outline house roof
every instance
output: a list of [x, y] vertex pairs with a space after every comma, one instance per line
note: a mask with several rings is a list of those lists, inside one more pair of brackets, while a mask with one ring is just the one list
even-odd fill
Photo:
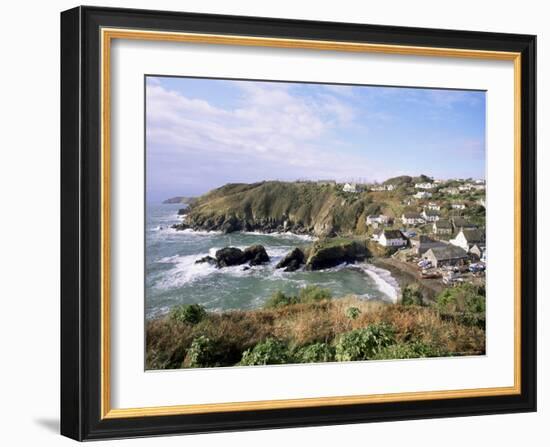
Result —
[[435, 224], [438, 228], [445, 229], [451, 229], [452, 227], [451, 223], [447, 220], [443, 219], [438, 220], [440, 221], [435, 222]]
[[466, 238], [467, 242], [473, 244], [483, 242], [485, 241], [485, 235], [483, 231], [476, 229], [471, 228], [473, 229], [463, 229], [462, 232]]
[[426, 252], [426, 257], [431, 253], [436, 260], [439, 261], [446, 260], [467, 258], [468, 256], [466, 251], [460, 247], [449, 244], [444, 246], [438, 247], [434, 247]]
[[439, 212], [435, 210], [426, 209], [423, 211], [426, 215], [433, 216], [439, 216]]
[[402, 215], [406, 218], [421, 218], [421, 215], [419, 213], [411, 212], [406, 212]]
[[385, 235], [386, 239], [405, 239], [405, 237], [400, 230], [384, 230], [383, 233]]
[[458, 228], [462, 227], [469, 228], [474, 228], [477, 226], [469, 222], [465, 219], [461, 217], [456, 217], [454, 218], [453, 219], [453, 224]]

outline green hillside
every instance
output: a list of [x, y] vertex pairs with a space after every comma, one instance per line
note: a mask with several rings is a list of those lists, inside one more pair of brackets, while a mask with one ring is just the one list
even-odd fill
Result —
[[214, 190], [199, 198], [191, 207], [187, 215], [186, 224], [193, 228], [212, 230], [233, 231], [290, 231], [298, 233], [306, 233], [321, 236], [339, 234], [363, 234], [366, 230], [364, 222], [366, 215], [380, 211], [380, 201], [375, 202], [371, 193], [344, 193], [338, 185], [322, 185], [312, 182], [289, 182], [267, 181], [253, 184], [229, 184]]

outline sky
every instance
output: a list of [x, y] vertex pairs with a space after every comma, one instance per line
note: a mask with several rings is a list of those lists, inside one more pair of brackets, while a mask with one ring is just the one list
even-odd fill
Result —
[[437, 178], [485, 178], [485, 91], [473, 91], [282, 82], [222, 80], [178, 77], [148, 77], [146, 81], [146, 183], [148, 201], [156, 202], [176, 195], [197, 196], [227, 183], [272, 180], [294, 181], [298, 179], [375, 182], [399, 175], [428, 175]]

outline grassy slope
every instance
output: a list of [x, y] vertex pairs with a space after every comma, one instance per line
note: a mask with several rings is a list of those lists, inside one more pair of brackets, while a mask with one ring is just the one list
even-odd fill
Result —
[[[180, 368], [185, 366], [186, 356], [193, 340], [202, 336], [211, 340], [216, 347], [219, 366], [229, 366], [239, 362], [244, 351], [271, 337], [281, 341], [292, 350], [319, 342], [334, 345], [339, 335], [355, 329], [364, 328], [374, 323], [390, 323], [395, 329], [397, 343], [421, 342], [447, 353], [456, 355], [477, 354], [485, 352], [485, 335], [483, 329], [465, 325], [453, 320], [442, 319], [434, 308], [413, 306], [389, 305], [361, 300], [353, 297], [309, 303], [291, 304], [280, 308], [245, 311], [230, 311], [222, 313], [208, 313], [204, 319], [196, 324], [177, 322], [168, 316], [149, 321], [146, 326], [147, 338], [146, 360], [148, 369]], [[348, 310], [351, 306], [360, 309], [360, 314], [354, 319], [349, 317]]]
[[264, 219], [279, 221], [288, 220], [292, 223], [301, 225], [308, 230], [320, 235], [328, 228], [340, 234], [363, 234], [366, 230], [364, 223], [365, 215], [379, 212], [381, 207], [379, 203], [373, 204], [374, 195], [370, 193], [345, 193], [338, 187], [327, 185], [323, 186], [311, 183], [269, 181], [252, 184], [230, 184], [214, 190], [199, 198], [188, 215], [191, 223], [199, 223], [209, 218], [234, 216], [240, 220], [257, 221]]

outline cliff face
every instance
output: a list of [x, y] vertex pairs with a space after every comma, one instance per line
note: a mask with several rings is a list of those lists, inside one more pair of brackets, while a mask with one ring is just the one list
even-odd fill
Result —
[[339, 187], [331, 185], [321, 185], [314, 183], [268, 181], [254, 184], [229, 184], [203, 195], [192, 204], [182, 227], [207, 230], [220, 230], [225, 232], [242, 231], [260, 231], [264, 232], [289, 231], [301, 234], [312, 234], [318, 236], [328, 236], [336, 234], [359, 234], [364, 232], [364, 221], [367, 214], [376, 212], [376, 207], [367, 193], [343, 193]]

